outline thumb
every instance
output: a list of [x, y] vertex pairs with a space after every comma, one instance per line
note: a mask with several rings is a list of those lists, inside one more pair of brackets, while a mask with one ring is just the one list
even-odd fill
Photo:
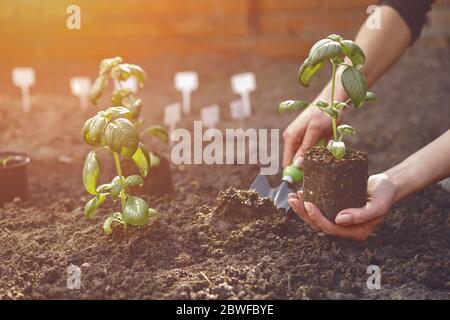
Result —
[[383, 214], [373, 203], [369, 202], [362, 208], [353, 208], [345, 209], [339, 212], [335, 220], [335, 224], [344, 225], [361, 224], [370, 221], [379, 216]]

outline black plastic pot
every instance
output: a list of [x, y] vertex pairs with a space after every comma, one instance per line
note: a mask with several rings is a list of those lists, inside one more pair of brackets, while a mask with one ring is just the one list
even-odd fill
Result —
[[7, 202], [12, 200], [17, 197], [25, 200], [28, 196], [28, 167], [31, 160], [28, 156], [22, 153], [2, 151], [4, 152], [0, 152], [0, 159], [11, 158], [4, 166], [0, 161], [0, 206]]

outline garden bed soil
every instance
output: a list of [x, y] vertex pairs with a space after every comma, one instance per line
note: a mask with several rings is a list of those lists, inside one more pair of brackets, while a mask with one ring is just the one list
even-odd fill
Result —
[[[88, 197], [81, 184], [81, 170], [84, 156], [90, 148], [82, 143], [80, 131], [84, 120], [95, 112], [80, 113], [76, 99], [68, 96], [60, 78], [38, 79], [38, 85], [31, 91], [42, 92], [32, 97], [33, 111], [21, 118], [20, 102], [16, 91], [0, 95], [0, 144], [2, 148], [29, 152], [33, 158], [30, 169], [31, 200], [16, 199], [0, 208], [0, 299], [244, 299], [340, 299], [393, 298], [448, 299], [450, 287], [449, 193], [434, 185], [404, 200], [393, 208], [380, 228], [364, 244], [313, 233], [300, 219], [285, 216], [270, 203], [247, 189], [259, 170], [256, 166], [180, 166], [171, 168], [175, 193], [163, 196], [145, 196], [149, 204], [160, 212], [160, 216], [143, 228], [116, 229], [111, 237], [102, 233], [103, 218], [113, 210], [113, 204], [107, 203], [99, 211], [94, 221], [85, 220], [82, 207]], [[419, 47], [410, 52], [374, 90], [380, 98], [379, 104], [349, 113], [347, 121], [359, 132], [348, 144], [371, 155], [371, 173], [388, 168], [448, 129], [450, 91], [448, 93], [450, 65], [448, 49], [427, 49]], [[198, 70], [202, 81], [201, 93], [193, 97], [194, 109], [212, 102], [227, 103], [233, 96], [224, 92], [223, 83], [229, 83], [229, 75], [242, 70], [257, 70], [258, 89], [253, 96], [254, 117], [243, 125], [282, 129], [294, 116], [280, 117], [276, 112], [276, 104], [300, 90], [295, 80], [298, 61], [278, 61], [258, 59], [235, 61], [211, 57], [195, 60], [166, 59], [152, 61], [145, 67], [152, 76], [152, 91], [143, 93], [145, 119], [150, 123], [160, 121], [163, 107], [178, 97], [172, 88], [172, 73], [181, 66]], [[366, 285], [368, 265], [378, 265], [381, 269], [381, 290], [369, 290]], [[67, 289], [67, 268], [72, 264], [81, 268], [81, 290]], [[95, 75], [96, 64], [76, 68]], [[168, 148], [155, 144], [151, 149], [168, 155]], [[104, 162], [105, 172], [114, 172], [110, 162]], [[238, 126], [225, 117], [222, 126]], [[54, 64], [48, 70], [70, 70]], [[36, 73], [42, 75], [46, 67], [42, 63]], [[213, 78], [209, 65], [217, 67]], [[419, 103], [415, 93], [424, 92]], [[319, 90], [320, 78], [314, 86]], [[407, 82], [408, 86], [393, 85]], [[106, 181], [111, 177], [101, 176]]]

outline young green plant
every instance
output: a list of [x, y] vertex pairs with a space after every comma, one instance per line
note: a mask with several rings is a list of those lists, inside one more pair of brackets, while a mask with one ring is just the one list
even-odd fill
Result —
[[[121, 107], [129, 110], [128, 118], [137, 128], [141, 137], [148, 134], [158, 138], [165, 142], [168, 142], [168, 135], [165, 129], [158, 125], [152, 125], [143, 129], [141, 128], [144, 122], [140, 115], [142, 104], [142, 100], [136, 96], [131, 89], [123, 87], [122, 82], [127, 80], [133, 76], [137, 81], [138, 85], [142, 88], [147, 80], [147, 75], [144, 69], [136, 64], [124, 63], [122, 57], [115, 57], [113, 58], [107, 58], [102, 60], [99, 66], [99, 72], [90, 92], [90, 99], [92, 103], [96, 105], [101, 97], [110, 80], [115, 80], [118, 84], [119, 89], [113, 92], [110, 100], [113, 107]], [[152, 166], [156, 166], [159, 162], [158, 158], [154, 153], [150, 153], [152, 160]]]
[[[141, 101], [132, 95], [131, 91], [126, 89], [119, 89], [114, 92], [112, 99], [113, 106], [103, 111], [98, 112], [95, 116], [87, 120], [83, 128], [83, 137], [86, 143], [95, 148], [86, 156], [82, 176], [85, 189], [94, 197], [85, 204], [85, 216], [89, 219], [93, 219], [98, 209], [108, 197], [115, 201], [120, 201], [120, 210], [111, 214], [104, 222], [103, 229], [105, 233], [110, 234], [114, 223], [123, 225], [142, 226], [148, 223], [150, 217], [157, 215], [156, 210], [150, 208], [144, 199], [129, 194], [129, 188], [135, 186], [142, 186], [151, 167], [159, 164], [159, 159], [147, 149], [141, 141], [141, 137], [137, 128], [141, 122], [138, 117], [141, 105]], [[91, 94], [91, 100], [96, 103], [107, 84], [109, 76], [117, 80], [123, 81], [132, 76], [137, 78], [142, 87], [147, 77], [143, 69], [136, 65], [122, 64], [122, 59], [118, 57], [111, 59], [106, 59], [101, 62], [99, 76], [95, 82]], [[117, 173], [110, 183], [98, 185], [98, 181], [101, 169], [98, 154], [102, 150], [106, 150], [113, 159]], [[125, 177], [122, 170], [122, 162], [125, 158], [133, 161], [139, 170], [139, 174]], [[166, 132], [161, 126], [152, 126], [143, 132], [157, 137], [164, 141], [168, 141]]]
[[[309, 87], [311, 79], [315, 74], [323, 68], [326, 63], [330, 63], [332, 68], [331, 81], [331, 93], [329, 101], [319, 100], [313, 104], [330, 117], [333, 133], [333, 137], [328, 143], [326, 147], [336, 160], [341, 160], [346, 155], [346, 148], [345, 144], [342, 140], [344, 136], [355, 135], [354, 127], [344, 124], [337, 126], [337, 119], [341, 110], [349, 107], [350, 101], [355, 109], [362, 106], [364, 102], [375, 102], [376, 98], [374, 94], [368, 91], [366, 81], [359, 68], [365, 63], [365, 56], [363, 51], [357, 44], [350, 40], [344, 40], [340, 35], [332, 34], [314, 44], [310, 51], [308, 56], [299, 69], [298, 80], [301, 85], [305, 87]], [[305, 101], [299, 101], [289, 100], [281, 103], [279, 107], [279, 113], [296, 110], [301, 110], [312, 104]], [[336, 76], [338, 68], [343, 68], [341, 76], [341, 83], [349, 98], [347, 101], [335, 101]]]

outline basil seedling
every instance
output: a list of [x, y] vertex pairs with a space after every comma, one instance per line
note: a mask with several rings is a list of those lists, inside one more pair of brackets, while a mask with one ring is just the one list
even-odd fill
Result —
[[[363, 51], [357, 44], [350, 40], [344, 40], [340, 35], [332, 34], [314, 44], [310, 51], [308, 56], [299, 69], [298, 80], [301, 85], [305, 87], [309, 87], [311, 79], [327, 62], [331, 63], [332, 68], [331, 83], [331, 92], [330, 101], [318, 100], [313, 104], [330, 117], [333, 131], [333, 139], [328, 142], [327, 148], [336, 160], [340, 160], [345, 156], [346, 150], [345, 144], [342, 140], [344, 136], [355, 135], [355, 131], [350, 125], [343, 125], [337, 126], [337, 119], [339, 115], [339, 111], [349, 107], [348, 103], [352, 103], [355, 109], [361, 107], [364, 102], [375, 102], [376, 98], [375, 94], [367, 90], [367, 85], [364, 77], [359, 68], [365, 63], [365, 56]], [[337, 67], [343, 68], [341, 79], [342, 86], [350, 98], [346, 102], [334, 101], [336, 81]], [[305, 109], [310, 103], [303, 101], [288, 100], [281, 103], [279, 107], [279, 112], [282, 113], [289, 111]]]
[[[86, 156], [82, 176], [85, 189], [94, 197], [86, 203], [84, 210], [85, 216], [89, 219], [94, 218], [98, 209], [107, 198], [121, 202], [121, 209], [111, 215], [104, 221], [103, 228], [105, 233], [110, 234], [114, 223], [123, 225], [142, 226], [148, 223], [150, 217], [157, 215], [156, 210], [150, 208], [145, 200], [129, 194], [129, 188], [135, 186], [142, 186], [150, 168], [159, 164], [159, 160], [157, 156], [149, 151], [141, 141], [141, 136], [147, 133], [167, 142], [169, 137], [163, 127], [157, 126], [151, 126], [140, 133], [137, 128], [144, 122], [138, 118], [141, 106], [141, 100], [135, 97], [129, 89], [117, 89], [111, 97], [112, 106], [86, 121], [83, 128], [83, 137], [86, 143], [95, 148]], [[105, 59], [101, 62], [99, 75], [94, 84], [91, 93], [92, 102], [97, 103], [110, 77], [119, 81], [125, 81], [131, 76], [136, 77], [140, 85], [143, 86], [147, 77], [145, 72], [140, 66], [129, 64], [123, 64], [120, 57]], [[101, 150], [107, 150], [114, 161], [117, 173], [110, 183], [98, 185], [98, 181], [101, 168], [97, 153]], [[131, 175], [127, 177], [123, 175], [121, 162], [125, 159], [129, 159], [133, 161], [139, 170], [140, 175]]]

